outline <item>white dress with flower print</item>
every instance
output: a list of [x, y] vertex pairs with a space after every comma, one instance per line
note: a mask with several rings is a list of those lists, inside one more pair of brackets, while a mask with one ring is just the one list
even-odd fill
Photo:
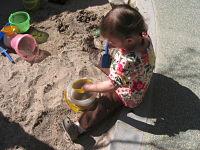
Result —
[[131, 52], [127, 53], [126, 50], [122, 49], [123, 50], [118, 50], [114, 56], [113, 60], [111, 64], [109, 77], [114, 85], [118, 86], [118, 87], [115, 92], [116, 92], [123, 103], [126, 107], [134, 108], [135, 107], [142, 102], [145, 93], [147, 89], [151, 79], [155, 65], [155, 58], [154, 51], [151, 43], [150, 46], [142, 53]]

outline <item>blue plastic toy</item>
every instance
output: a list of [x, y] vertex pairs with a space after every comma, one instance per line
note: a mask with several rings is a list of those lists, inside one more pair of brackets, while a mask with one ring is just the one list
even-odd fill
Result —
[[[5, 33], [0, 31], [0, 40], [4, 40], [3, 39]], [[11, 24], [9, 22], [5, 24], [6, 25], [2, 27], [2, 28], [6, 26], [9, 26]]]
[[[7, 50], [1, 47], [0, 48], [0, 53], [6, 56], [9, 60], [10, 61], [13, 63], [16, 63], [14, 61], [7, 51]], [[3, 40], [4, 34], [3, 32], [0, 32], [0, 40]], [[7, 23], [6, 24], [5, 26], [9, 26], [11, 24]]]
[[3, 40], [4, 34], [3, 32], [0, 32], [0, 40]]
[[5, 55], [9, 60], [10, 61], [13, 63], [15, 63], [11, 56], [10, 56], [8, 52], [7, 54], [7, 50], [1, 47], [0, 46], [0, 50], [1, 54]]
[[103, 68], [109, 68], [111, 63], [111, 57], [109, 53], [109, 44], [107, 40], [104, 47], [105, 52], [102, 57], [102, 61], [101, 66]]

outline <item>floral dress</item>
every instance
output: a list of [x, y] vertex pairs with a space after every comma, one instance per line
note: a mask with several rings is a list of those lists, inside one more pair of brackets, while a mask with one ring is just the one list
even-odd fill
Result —
[[120, 99], [126, 107], [134, 108], [135, 107], [142, 102], [145, 93], [147, 89], [151, 79], [155, 65], [155, 57], [153, 47], [151, 43], [148, 48], [142, 53], [137, 53], [133, 51], [128, 53], [125, 49], [123, 49], [116, 51], [115, 55], [110, 67], [110, 72], [109, 77], [114, 85], [118, 87], [115, 92], [116, 92]]

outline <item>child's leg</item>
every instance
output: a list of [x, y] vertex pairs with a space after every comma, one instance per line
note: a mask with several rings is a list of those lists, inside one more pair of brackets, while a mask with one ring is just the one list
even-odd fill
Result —
[[63, 121], [63, 125], [64, 129], [66, 132], [68, 137], [73, 141], [77, 139], [80, 134], [94, 127], [98, 124], [104, 119], [110, 115], [116, 110], [122, 106], [122, 103], [119, 101], [117, 96], [116, 96], [113, 91], [112, 95], [111, 93], [108, 93], [103, 96], [98, 100], [96, 108], [92, 110], [85, 111], [81, 116], [78, 122], [73, 123], [69, 118], [64, 119]]
[[122, 103], [118, 100], [116, 99], [119, 98], [115, 95], [114, 91], [111, 95], [111, 93], [107, 93], [98, 100], [97, 107], [93, 110], [89, 110], [83, 113], [80, 118], [79, 121], [80, 127], [87, 131], [88, 130], [94, 127], [98, 124], [104, 119], [108, 117], [110, 115], [116, 111], [114, 110], [116, 110], [122, 106]]

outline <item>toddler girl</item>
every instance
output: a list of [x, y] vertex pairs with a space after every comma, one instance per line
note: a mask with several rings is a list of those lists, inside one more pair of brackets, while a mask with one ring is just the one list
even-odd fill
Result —
[[63, 125], [65, 130], [72, 141], [76, 139], [80, 134], [87, 131], [91, 129], [101, 122], [104, 119], [115, 111], [122, 106], [133, 108], [137, 107], [141, 103], [149, 85], [152, 76], [155, 63], [155, 57], [150, 38], [147, 33], [147, 30], [143, 18], [139, 12], [135, 9], [127, 5], [119, 5], [112, 9], [102, 20], [100, 26], [101, 35], [108, 41], [110, 46], [113, 47], [118, 48], [117, 52], [114, 55], [108, 74], [108, 80], [102, 82], [90, 84], [85, 84], [82, 89], [86, 92], [101, 92], [103, 95], [99, 98], [98, 103], [95, 109], [85, 111], [81, 116], [78, 122], [74, 123], [68, 118], [63, 121]]

